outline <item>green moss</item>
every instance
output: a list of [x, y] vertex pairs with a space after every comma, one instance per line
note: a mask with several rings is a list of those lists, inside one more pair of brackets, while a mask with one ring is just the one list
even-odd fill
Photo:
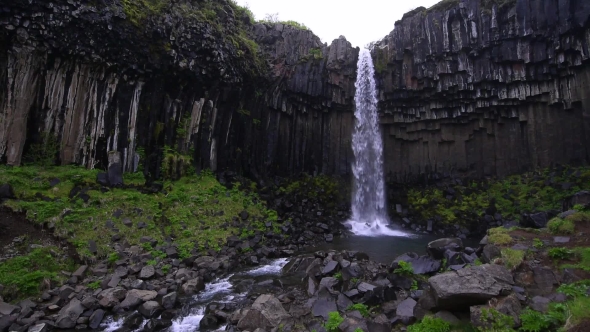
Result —
[[313, 177], [305, 174], [299, 180], [290, 182], [280, 188], [279, 187], [279, 192], [288, 196], [292, 196], [311, 199], [318, 202], [320, 206], [324, 207], [329, 212], [334, 212], [340, 203], [349, 199], [348, 195], [346, 193], [350, 191], [346, 188], [345, 188], [342, 181], [337, 178], [324, 175], [314, 176]]
[[534, 240], [533, 238], [533, 247], [537, 249], [539, 249], [543, 248], [544, 244], [539, 238], [535, 238]]
[[128, 19], [134, 24], [138, 26], [142, 24], [148, 16], [160, 14], [164, 8], [169, 4], [169, 0], [120, 0], [124, 11]]
[[513, 331], [512, 327], [516, 324], [515, 323], [512, 317], [508, 315], [502, 313], [493, 308], [485, 309], [485, 308], [481, 310], [481, 315], [482, 321], [486, 323], [486, 326], [477, 329], [483, 332], [506, 331]]
[[[171, 236], [181, 257], [189, 257], [192, 250], [217, 249], [224, 245], [228, 236], [240, 234], [243, 230], [253, 233], [279, 232], [277, 211], [269, 210], [256, 194], [242, 190], [238, 184], [229, 189], [221, 185], [210, 172], [187, 176], [175, 181], [168, 180], [163, 183], [166, 192], [151, 194], [146, 194], [134, 188], [112, 188], [104, 193], [95, 183], [98, 171], [69, 166], [44, 168], [31, 166], [23, 167], [0, 167], [0, 178], [12, 185], [19, 200], [9, 200], [3, 204], [17, 211], [25, 211], [29, 220], [40, 223], [49, 222], [55, 224], [55, 232], [72, 243], [83, 258], [110, 257], [116, 261], [111, 241], [112, 231], [104, 225], [109, 219], [120, 232], [116, 233], [131, 245], [141, 245], [141, 237], [148, 236], [159, 242]], [[243, 209], [250, 213], [252, 222], [240, 229], [228, 226]], [[86, 204], [79, 198], [69, 199], [69, 192], [76, 186], [92, 188], [86, 193], [91, 197]], [[89, 251], [88, 242], [95, 239], [98, 249], [97, 255]], [[52, 188], [48, 182], [57, 177], [61, 182]], [[128, 227], [123, 224], [123, 219], [130, 219], [134, 226]], [[113, 212], [121, 210], [121, 218], [113, 218]], [[138, 183], [144, 181], [141, 175], [133, 175]], [[138, 222], [146, 223], [144, 228], [137, 229]], [[153, 255], [158, 257], [164, 254], [153, 251]], [[265, 226], [266, 222], [272, 222], [270, 229]], [[152, 251], [151, 247], [147, 244], [145, 250]], [[126, 180], [131, 174], [125, 174]]]
[[524, 259], [525, 253], [524, 251], [520, 250], [516, 250], [508, 248], [503, 248], [502, 250], [501, 248], [501, 253], [502, 259], [506, 267], [512, 270], [513, 270], [519, 267], [522, 263]]
[[407, 331], [410, 332], [447, 332], [451, 331], [451, 327], [449, 323], [441, 319], [430, 316], [425, 316], [421, 322], [408, 326]]
[[[578, 261], [577, 263], [573, 264], [566, 264], [561, 267], [568, 268], [575, 268], [590, 272], [590, 248], [586, 247], [579, 247], [571, 250], [564, 248], [555, 248], [550, 250], [549, 254], [552, 258], [559, 259], [570, 259], [572, 258]], [[551, 251], [555, 249], [554, 253]]]
[[[63, 275], [60, 274], [61, 271], [71, 271], [73, 268], [73, 262], [68, 258], [64, 258], [65, 255], [56, 247], [46, 247], [33, 250], [26, 255], [13, 258], [0, 263], [0, 284], [4, 285], [4, 290], [0, 293], [5, 300], [10, 302], [36, 295], [40, 292], [42, 283], [47, 282], [63, 280]], [[50, 288], [48, 283], [45, 288]]]
[[552, 258], [557, 260], [561, 260], [568, 259], [573, 256], [574, 252], [571, 250], [566, 248], [560, 247], [556, 247], [558, 248], [552, 248], [548, 250], [548, 256]]
[[97, 281], [92, 282], [87, 285], [89, 289], [95, 290], [99, 288], [100, 288], [101, 282], [97, 280]]
[[488, 239], [489, 243], [497, 245], [506, 245], [512, 243], [513, 241], [512, 237], [507, 233], [509, 232], [507, 229], [500, 227], [496, 228], [493, 228], [488, 230]]

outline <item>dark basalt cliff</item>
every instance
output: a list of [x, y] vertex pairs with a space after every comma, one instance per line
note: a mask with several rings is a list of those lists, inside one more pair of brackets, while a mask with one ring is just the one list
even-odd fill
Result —
[[472, 176], [505, 175], [557, 163], [577, 163], [590, 161], [590, 53], [590, 2], [583, 0], [538, 0], [484, 1], [470, 0], [466, 1], [445, 1], [431, 9], [420, 8], [407, 15], [388, 36], [376, 44], [373, 50], [380, 93], [380, 108], [385, 135], [384, 159], [388, 173], [399, 180], [409, 179], [418, 174], [442, 174], [460, 170]]
[[[343, 38], [334, 41], [330, 46], [323, 44], [312, 32], [281, 24], [253, 24], [247, 15], [240, 16], [234, 5], [223, 1], [171, 2], [157, 14], [142, 18], [130, 17], [126, 1], [107, 5], [94, 2], [65, 0], [49, 2], [17, 0], [0, 8], [0, 156], [8, 165], [20, 165], [33, 144], [47, 144], [50, 139], [57, 140], [60, 164], [73, 163], [102, 168], [119, 160], [125, 171], [132, 171], [143, 165], [152, 178], [179, 175], [187, 165], [185, 155], [193, 156], [198, 169], [235, 170], [257, 178], [272, 174], [286, 175], [301, 172], [346, 173], [351, 159], [350, 142], [356, 61], [358, 52]], [[217, 21], [202, 18], [213, 2]]]
[[[16, 0], [0, 5], [0, 161], [15, 166], [28, 159], [33, 146], [56, 140], [59, 151], [56, 162], [104, 168], [120, 160], [125, 171], [143, 169], [151, 178], [174, 177], [184, 172], [190, 155], [198, 169], [209, 168], [218, 171], [235, 171], [260, 180], [272, 175], [293, 175], [299, 173], [349, 174], [350, 170], [357, 51], [343, 37], [325, 45], [312, 32], [281, 24], [257, 24], [228, 1], [159, 1], [162, 6], [145, 15], [130, 5], [134, 1]], [[384, 134], [386, 173], [392, 181], [412, 181], [424, 175], [436, 178], [453, 173], [473, 176], [504, 175], [556, 163], [589, 162], [590, 136], [590, 3], [583, 0], [462, 0], [446, 0], [431, 9], [417, 9], [396, 23], [394, 31], [372, 47], [378, 81]]]

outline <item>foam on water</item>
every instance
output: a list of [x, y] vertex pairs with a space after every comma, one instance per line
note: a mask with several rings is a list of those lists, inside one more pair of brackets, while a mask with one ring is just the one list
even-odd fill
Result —
[[278, 274], [280, 273], [282, 268], [287, 264], [288, 260], [287, 258], [280, 258], [282, 259], [277, 259], [272, 261], [269, 265], [265, 265], [251, 270], [244, 273], [245, 274], [253, 276], [266, 275], [271, 275]]
[[119, 329], [123, 326], [123, 319], [119, 319], [115, 320], [112, 316], [108, 316], [105, 320], [101, 325], [105, 329], [102, 331], [107, 332], [112, 332]]
[[374, 236], [407, 236], [406, 233], [389, 228], [389, 220], [386, 212], [382, 154], [383, 146], [381, 132], [379, 127], [376, 88], [373, 64], [370, 52], [365, 49], [360, 51], [357, 69], [357, 75], [355, 99], [355, 125], [353, 133], [352, 145], [355, 158], [352, 168], [354, 179], [354, 188], [352, 202], [352, 218], [346, 223], [351, 226], [351, 230], [355, 235]]

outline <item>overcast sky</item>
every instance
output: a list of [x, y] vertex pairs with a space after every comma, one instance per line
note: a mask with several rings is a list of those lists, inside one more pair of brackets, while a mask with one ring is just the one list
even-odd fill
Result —
[[300, 22], [307, 26], [325, 42], [329, 43], [343, 34], [352, 45], [361, 47], [373, 41], [379, 40], [393, 30], [395, 21], [399, 20], [408, 11], [419, 6], [430, 7], [441, 0], [362, 0], [358, 1], [346, 0], [236, 0], [240, 5], [249, 7], [255, 15], [257, 20], [264, 19], [266, 14], [279, 13], [279, 20], [292, 20]]

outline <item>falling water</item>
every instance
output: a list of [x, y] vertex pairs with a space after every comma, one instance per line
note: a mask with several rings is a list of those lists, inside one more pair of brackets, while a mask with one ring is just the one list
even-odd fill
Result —
[[377, 115], [377, 107], [376, 86], [374, 78], [374, 71], [372, 59], [369, 51], [365, 49], [360, 52], [358, 62], [355, 100], [356, 106], [355, 115], [356, 119], [352, 142], [355, 161], [353, 165], [354, 185], [354, 194], [352, 200], [352, 219], [348, 223], [352, 228], [352, 232], [357, 235], [374, 236], [381, 235], [404, 236], [404, 233], [390, 229], [385, 204], [382, 151], [383, 145]]

